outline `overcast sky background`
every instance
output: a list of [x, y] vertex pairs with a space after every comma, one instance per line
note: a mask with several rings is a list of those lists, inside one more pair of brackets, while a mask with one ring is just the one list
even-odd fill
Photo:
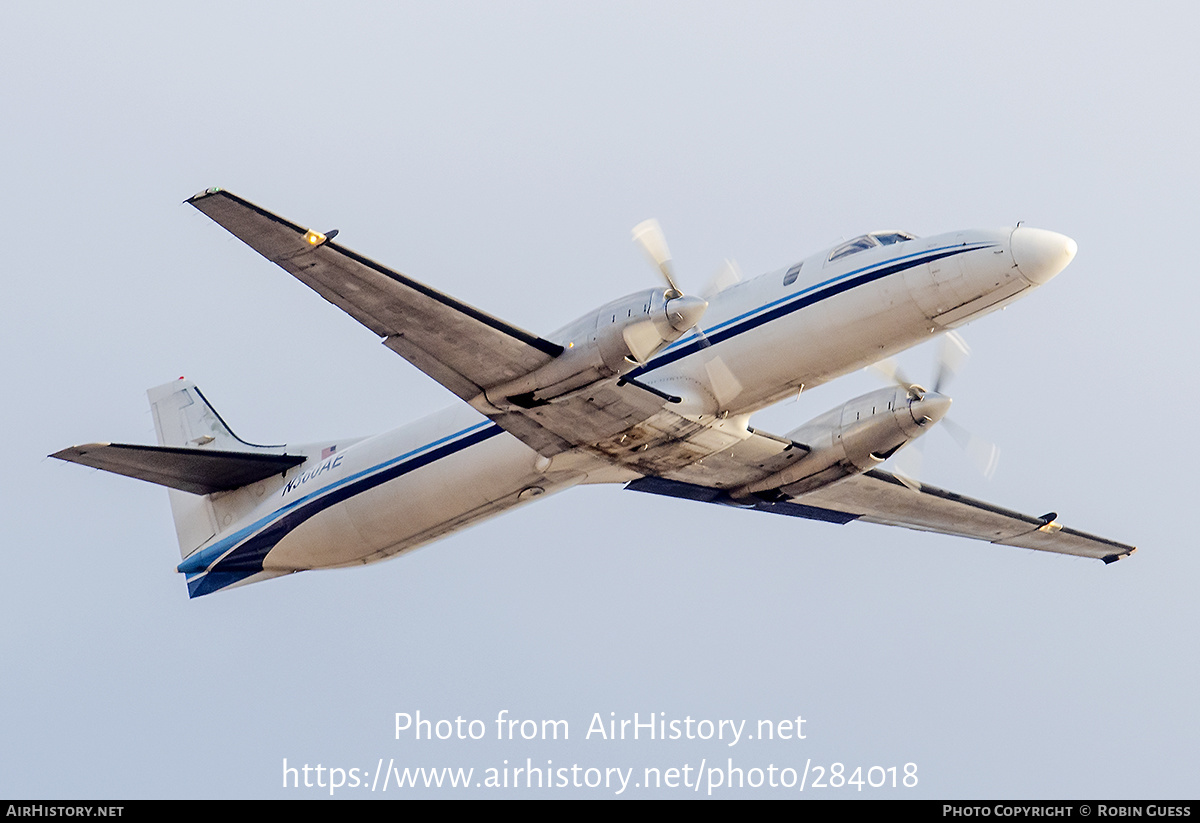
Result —
[[[4, 567], [0, 595], [0, 797], [307, 797], [326, 790], [282, 790], [282, 765], [475, 767], [535, 766], [699, 767], [898, 766], [918, 764], [917, 788], [862, 791], [862, 797], [1197, 797], [1199, 736], [1195, 525], [1196, 272], [1198, 62], [1192, 4], [1080, 4], [511, 3], [15, 5], [5, 10], [0, 89], [6, 289], [0, 308], [8, 456], [1, 465]], [[573, 489], [382, 565], [299, 575], [188, 601], [164, 490], [44, 458], [61, 447], [98, 440], [154, 442], [144, 389], [188, 375], [241, 436], [256, 442], [299, 442], [387, 430], [456, 401], [349, 319], [180, 201], [216, 184], [304, 225], [341, 229], [339, 242], [516, 324], [544, 334], [611, 298], [658, 283], [628, 233], [650, 215], [663, 223], [683, 282], [698, 287], [730, 256], [750, 275], [778, 268], [861, 231], [897, 227], [923, 234], [1024, 222], [1072, 235], [1081, 251], [1064, 274], [1028, 298], [963, 330], [974, 356], [952, 389], [955, 419], [1002, 446], [999, 473], [985, 481], [942, 432], [930, 433], [923, 469], [928, 482], [1142, 547], [1115, 566], [884, 527], [811, 523], [602, 488]], [[593, 713], [744, 720], [805, 717], [805, 741], [585, 741]], [[781, 433], [877, 384], [857, 373], [755, 417], [755, 425]], [[423, 717], [487, 720], [487, 741], [394, 740], [393, 714], [420, 711]], [[515, 718], [568, 720], [569, 742], [495, 742], [492, 721], [502, 708]], [[902, 356], [909, 374], [929, 375], [935, 351], [928, 345]], [[507, 790], [503, 796], [610, 796], [611, 790]], [[633, 796], [689, 796], [690, 790], [639, 790]], [[803, 796], [850, 797], [855, 790], [809, 790]]]

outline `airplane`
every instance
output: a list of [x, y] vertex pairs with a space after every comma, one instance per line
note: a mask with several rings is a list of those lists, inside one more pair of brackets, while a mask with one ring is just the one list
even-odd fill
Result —
[[839, 524], [855, 521], [891, 525], [1112, 562], [1134, 553], [1135, 547], [1061, 526], [1054, 512], [1034, 517], [950, 492], [878, 467], [933, 427], [951, 406], [939, 379], [932, 390], [894, 375], [894, 385], [858, 396], [781, 436], [750, 426], [753, 412], [954, 329], [1030, 293], [1062, 271], [1076, 255], [1076, 243], [1065, 235], [1029, 227], [959, 231], [923, 238], [898, 230], [865, 234], [770, 273], [727, 286], [707, 299], [681, 291], [662, 231], [654, 220], [638, 225], [633, 236], [657, 267], [665, 284], [614, 300], [544, 337], [525, 331], [333, 242], [337, 230], [322, 232], [288, 221], [220, 188], [210, 188], [185, 201], [367, 327], [389, 348], [466, 401], [420, 421], [374, 437], [295, 445], [256, 445], [238, 438], [193, 382], [182, 378], [148, 391], [159, 445], [96, 443], [64, 449], [53, 457], [167, 486], [189, 595], [195, 597], [305, 570], [356, 566], [389, 558], [541, 497], [584, 484], [617, 483], [644, 493]]

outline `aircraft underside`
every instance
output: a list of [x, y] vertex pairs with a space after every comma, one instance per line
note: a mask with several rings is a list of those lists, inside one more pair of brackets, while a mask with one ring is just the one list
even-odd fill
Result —
[[621, 483], [634, 491], [834, 523], [862, 521], [958, 535], [1008, 545], [1115, 561], [1135, 548], [1060, 526], [1053, 512], [1036, 517], [977, 501], [880, 468], [882, 463], [940, 421], [951, 404], [938, 379], [932, 390], [892, 375], [894, 385], [852, 399], [780, 436], [750, 426], [750, 413], [785, 397], [880, 360], [1005, 305], [1049, 280], [1072, 260], [1075, 244], [1064, 236], [1029, 228], [965, 231], [922, 240], [899, 231], [868, 234], [781, 271], [730, 287], [706, 299], [682, 294], [657, 223], [643, 223], [635, 234], [668, 283], [606, 304], [545, 338], [515, 327], [331, 242], [336, 233], [308, 230], [216, 188], [187, 201], [376, 333], [384, 344], [458, 395], [464, 403], [433, 417], [367, 440], [264, 447], [237, 438], [192, 382], [181, 380], [149, 391], [159, 446], [98, 443], [66, 449], [53, 456], [169, 486], [182, 561], [191, 597], [296, 571], [370, 563], [416, 548], [487, 517], [581, 483]]

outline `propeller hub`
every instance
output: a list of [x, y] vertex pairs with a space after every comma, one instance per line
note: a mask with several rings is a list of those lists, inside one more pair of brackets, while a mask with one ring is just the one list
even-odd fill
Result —
[[671, 327], [679, 332], [684, 332], [696, 325], [704, 314], [708, 306], [708, 302], [700, 297], [685, 295], [681, 295], [667, 300], [665, 307], [666, 315]]
[[909, 409], [914, 421], [920, 426], [928, 426], [941, 420], [948, 412], [952, 402], [950, 397], [931, 391], [926, 391], [921, 398], [912, 399], [909, 404]]

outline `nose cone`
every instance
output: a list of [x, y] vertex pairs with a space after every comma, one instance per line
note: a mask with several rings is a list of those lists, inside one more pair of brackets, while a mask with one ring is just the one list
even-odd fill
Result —
[[1070, 238], [1061, 234], [1045, 230], [1026, 227], [1017, 227], [1011, 235], [1011, 252], [1018, 269], [1031, 282], [1036, 285], [1043, 285], [1064, 269], [1073, 259], [1077, 251], [1077, 244]]
[[913, 400], [910, 404], [910, 411], [914, 420], [918, 425], [927, 426], [940, 421], [948, 412], [952, 402], [951, 397], [928, 390], [921, 399]]
[[669, 323], [676, 331], [683, 332], [693, 327], [698, 323], [708, 307], [708, 302], [702, 298], [684, 295], [670, 300], [666, 304], [666, 313]]

